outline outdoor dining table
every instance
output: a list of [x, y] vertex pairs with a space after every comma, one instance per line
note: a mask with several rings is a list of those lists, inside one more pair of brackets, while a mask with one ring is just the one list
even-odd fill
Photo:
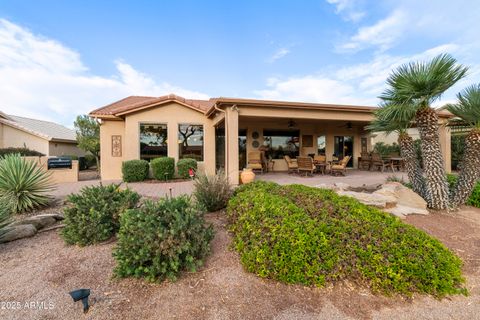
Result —
[[398, 167], [400, 171], [401, 170], [403, 169], [403, 161], [404, 161], [403, 157], [389, 157], [386, 159], [385, 160], [389, 161], [393, 172], [394, 168], [394, 167]]

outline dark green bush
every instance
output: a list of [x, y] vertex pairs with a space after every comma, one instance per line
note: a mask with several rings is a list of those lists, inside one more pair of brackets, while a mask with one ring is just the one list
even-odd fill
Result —
[[415, 292], [426, 293], [440, 297], [448, 294], [467, 293], [461, 271], [462, 261], [437, 240], [422, 231], [404, 223], [397, 218], [372, 207], [367, 206], [350, 197], [338, 196], [334, 191], [297, 185], [281, 186], [271, 183], [254, 183], [242, 188], [229, 202], [227, 212], [234, 237], [234, 244], [241, 256], [241, 262], [248, 271], [253, 272], [262, 277], [274, 279], [289, 283], [322, 286], [329, 282], [348, 280], [369, 286], [373, 291], [388, 294], [397, 293], [409, 295]]
[[194, 189], [193, 194], [198, 203], [204, 207], [207, 211], [211, 212], [219, 210], [226, 207], [228, 201], [233, 193], [227, 177], [223, 172], [220, 172], [215, 175], [210, 176], [202, 174], [198, 174], [194, 182]]
[[400, 154], [400, 149], [398, 144], [396, 143], [391, 144], [386, 144], [383, 142], [376, 142], [374, 146], [373, 151], [379, 154], [383, 157], [385, 157], [389, 156], [393, 154]]
[[62, 230], [62, 236], [68, 244], [78, 244], [82, 246], [88, 245], [104, 241], [110, 238], [118, 231], [119, 225], [119, 216], [127, 209], [134, 208], [139, 201], [140, 197], [137, 193], [127, 189], [123, 190], [119, 189], [119, 185], [111, 184], [106, 186], [105, 185], [84, 187], [79, 194], [73, 194], [68, 197], [68, 206], [64, 209], [65, 221], [64, 219], [65, 226]]
[[162, 199], [157, 202], [147, 201], [141, 208], [129, 210], [122, 214], [120, 221], [121, 226], [118, 235], [118, 243], [113, 254], [117, 262], [114, 272], [118, 277], [140, 277], [145, 278], [149, 281], [161, 281], [167, 278], [174, 280], [181, 271], [188, 270], [193, 271], [202, 264], [202, 260], [208, 253], [210, 249], [210, 242], [213, 237], [213, 230], [211, 226], [205, 226], [203, 212], [185, 196]]
[[[466, 203], [468, 205], [480, 208], [480, 181], [478, 181], [473, 190], [472, 193]], [[457, 176], [453, 174], [447, 174], [447, 179], [449, 186], [450, 189], [454, 189], [453, 188], [457, 180]]]
[[149, 163], [145, 160], [131, 160], [127, 161], [122, 161], [122, 173], [124, 182], [133, 182], [144, 181], [148, 177], [149, 169]]
[[168, 157], [162, 157], [158, 158], [152, 159], [150, 163], [152, 168], [153, 176], [155, 179], [160, 180], [168, 180], [173, 179], [175, 172], [175, 162], [174, 158]]
[[18, 154], [21, 156], [43, 156], [45, 155], [37, 151], [28, 149], [29, 148], [0, 148], [0, 157], [11, 154]]
[[189, 158], [183, 158], [178, 161], [177, 166], [177, 172], [180, 178], [185, 178], [185, 179], [190, 177], [189, 173], [189, 169], [193, 169], [195, 172], [197, 169], [197, 162], [195, 159]]

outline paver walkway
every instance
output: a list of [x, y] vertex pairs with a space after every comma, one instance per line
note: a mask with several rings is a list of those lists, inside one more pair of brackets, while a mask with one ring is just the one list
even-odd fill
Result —
[[56, 189], [53, 193], [53, 196], [58, 199], [63, 199], [68, 195], [74, 193], [78, 193], [83, 187], [102, 184], [120, 183], [122, 187], [127, 187], [139, 193], [140, 195], [148, 197], [163, 197], [168, 195], [177, 196], [185, 194], [191, 194], [193, 190], [193, 181], [154, 182], [122, 183], [124, 182], [117, 180], [102, 181], [98, 180], [90, 180], [71, 183], [64, 183], [58, 184]]

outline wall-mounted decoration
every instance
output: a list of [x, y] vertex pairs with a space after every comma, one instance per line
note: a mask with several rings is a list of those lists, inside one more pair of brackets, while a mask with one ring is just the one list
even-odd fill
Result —
[[256, 131], [255, 130], [252, 134], [252, 138], [254, 139], [258, 139], [259, 137], [259, 133]]
[[112, 135], [112, 157], [121, 157], [122, 155], [122, 154], [121, 135]]
[[313, 135], [302, 135], [302, 147], [313, 147]]
[[254, 140], [252, 143], [252, 147], [254, 148], [258, 148], [260, 144], [257, 140]]
[[361, 151], [362, 153], [366, 153], [368, 152], [367, 149], [367, 139], [366, 137], [362, 137], [361, 140]]

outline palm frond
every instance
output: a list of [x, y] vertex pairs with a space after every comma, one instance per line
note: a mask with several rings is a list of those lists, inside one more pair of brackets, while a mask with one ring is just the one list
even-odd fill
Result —
[[480, 84], [475, 84], [466, 88], [459, 93], [457, 95], [458, 102], [454, 104], [448, 104], [446, 109], [459, 118], [461, 122], [467, 125], [476, 127], [480, 127]]
[[375, 119], [365, 128], [373, 132], [385, 132], [389, 134], [393, 132], [404, 132], [412, 126], [412, 122], [415, 116], [415, 110], [410, 107], [405, 108], [403, 105], [396, 104], [391, 102], [383, 102], [380, 106], [380, 108], [375, 111]]
[[440, 98], [443, 93], [461, 79], [466, 76], [468, 68], [456, 62], [458, 61], [449, 54], [441, 54], [426, 62], [412, 62], [401, 66], [392, 72], [387, 81], [387, 89], [378, 97], [387, 102], [393, 102], [398, 105], [402, 105], [405, 107], [412, 107], [417, 109], [422, 107], [429, 106], [431, 103]]

